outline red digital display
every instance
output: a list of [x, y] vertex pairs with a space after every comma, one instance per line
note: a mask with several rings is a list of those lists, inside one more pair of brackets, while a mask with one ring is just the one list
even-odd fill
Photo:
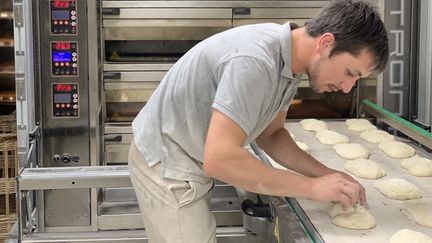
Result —
[[70, 84], [56, 84], [55, 87], [55, 91], [71, 91], [72, 89], [72, 85]]
[[68, 2], [70, 1], [60, 1], [58, 0], [53, 2], [53, 6], [56, 8], [69, 8], [70, 3]]
[[69, 42], [56, 42], [54, 48], [57, 50], [69, 50], [71, 45]]

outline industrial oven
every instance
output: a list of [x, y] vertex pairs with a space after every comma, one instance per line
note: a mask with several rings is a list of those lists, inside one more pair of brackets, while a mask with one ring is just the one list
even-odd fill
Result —
[[[132, 138], [131, 121], [144, 105], [167, 71], [183, 54], [200, 41], [216, 33], [241, 25], [265, 22], [283, 23], [293, 21], [301, 25], [330, 1], [236, 1], [156, 1], [14, 0], [18, 139], [18, 153], [21, 170], [18, 185], [18, 199], [19, 217], [13, 234], [21, 242], [43, 242], [47, 240], [66, 242], [91, 242], [97, 239], [101, 242], [143, 242], [146, 238], [135, 196], [128, 177], [127, 166], [128, 149]], [[310, 231], [295, 203], [287, 199], [252, 194], [218, 182], [212, 193], [212, 210], [216, 217], [218, 242], [278, 242], [309, 242], [320, 237]], [[308, 80], [303, 80], [287, 118], [296, 119], [311, 116], [334, 119], [360, 116], [360, 101], [367, 98], [382, 105], [385, 96], [382, 92], [387, 73], [363, 80], [348, 94], [313, 94], [308, 87]], [[267, 157], [253, 143], [249, 149], [266, 163]], [[374, 1], [385, 14], [384, 0]], [[424, 118], [422, 124], [428, 124]]]

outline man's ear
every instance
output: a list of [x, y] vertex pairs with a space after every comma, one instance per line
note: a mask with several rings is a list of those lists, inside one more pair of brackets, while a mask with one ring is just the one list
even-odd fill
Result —
[[317, 43], [317, 52], [321, 54], [328, 53], [331, 51], [335, 42], [335, 38], [333, 34], [329, 32], [326, 32], [319, 37]]

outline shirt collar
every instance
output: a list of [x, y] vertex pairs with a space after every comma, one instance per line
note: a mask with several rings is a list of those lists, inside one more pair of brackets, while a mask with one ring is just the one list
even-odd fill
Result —
[[292, 51], [291, 47], [292, 43], [292, 30], [298, 28], [297, 24], [293, 22], [288, 22], [283, 25], [282, 24], [282, 29], [280, 37], [281, 43], [281, 47], [282, 57], [284, 62], [284, 66], [282, 70], [282, 76], [286, 77], [291, 79], [294, 78], [292, 71]]

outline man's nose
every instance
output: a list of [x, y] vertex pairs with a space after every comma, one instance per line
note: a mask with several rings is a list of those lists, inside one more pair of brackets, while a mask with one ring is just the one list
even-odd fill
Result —
[[350, 92], [352, 88], [355, 84], [358, 79], [356, 78], [352, 78], [354, 79], [348, 79], [342, 82], [341, 86], [341, 90], [345, 93], [349, 93]]

